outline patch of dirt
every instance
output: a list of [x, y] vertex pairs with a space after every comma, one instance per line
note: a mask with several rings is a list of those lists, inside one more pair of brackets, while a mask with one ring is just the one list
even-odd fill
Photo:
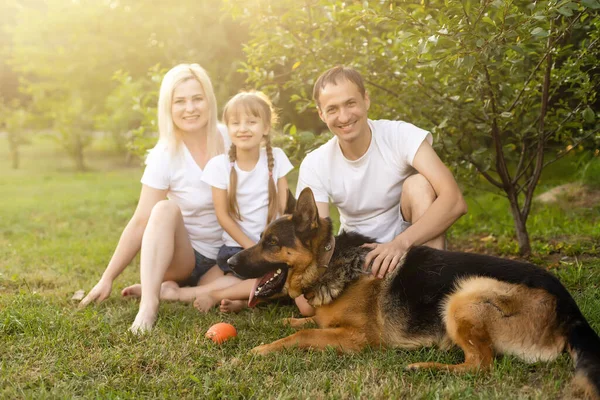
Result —
[[547, 204], [557, 203], [562, 204], [571, 208], [591, 208], [600, 205], [600, 189], [591, 188], [578, 182], [564, 184], [556, 187], [555, 187], [536, 197], [535, 200], [542, 203]]

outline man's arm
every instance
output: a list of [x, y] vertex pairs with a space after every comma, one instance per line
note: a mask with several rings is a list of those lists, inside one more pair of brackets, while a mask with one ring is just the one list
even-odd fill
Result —
[[373, 261], [372, 268], [373, 274], [381, 277], [395, 269], [401, 258], [411, 247], [423, 244], [443, 234], [458, 218], [466, 213], [467, 207], [459, 188], [449, 169], [445, 166], [432, 147], [427, 141], [423, 141], [416, 153], [413, 162], [413, 167], [428, 180], [437, 196], [431, 205], [418, 220], [412, 222], [411, 226], [388, 243], [368, 246], [374, 249], [367, 256], [365, 261], [366, 267]]

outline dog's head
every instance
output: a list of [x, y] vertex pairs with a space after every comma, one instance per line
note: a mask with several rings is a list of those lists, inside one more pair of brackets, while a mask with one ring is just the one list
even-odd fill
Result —
[[323, 252], [323, 247], [330, 242], [332, 235], [332, 224], [329, 218], [319, 218], [317, 208], [311, 188], [307, 188], [302, 191], [296, 203], [289, 191], [285, 214], [267, 226], [261, 237], [260, 241], [254, 246], [238, 253], [228, 260], [230, 267], [239, 275], [244, 278], [259, 278], [250, 296], [249, 305], [253, 306], [259, 298], [269, 298], [281, 293], [286, 294], [293, 298], [298, 297], [302, 292], [319, 278], [319, 268], [317, 260]]

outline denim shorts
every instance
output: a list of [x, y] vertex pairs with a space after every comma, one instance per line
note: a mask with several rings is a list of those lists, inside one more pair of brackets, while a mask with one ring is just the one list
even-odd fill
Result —
[[200, 278], [217, 263], [215, 260], [204, 256], [200, 253], [194, 249], [195, 261], [195, 266], [193, 270], [191, 275], [186, 279], [178, 283], [181, 286], [196, 286]]
[[226, 274], [232, 274], [236, 276], [238, 275], [228, 266], [227, 260], [234, 255], [243, 250], [243, 247], [234, 247], [223, 245], [219, 250], [217, 257], [217, 264], [222, 271]]

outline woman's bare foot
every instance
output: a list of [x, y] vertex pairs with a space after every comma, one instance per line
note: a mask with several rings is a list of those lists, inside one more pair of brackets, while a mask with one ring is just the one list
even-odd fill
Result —
[[123, 289], [121, 293], [122, 297], [132, 297], [137, 298], [141, 297], [141, 284], [135, 284], [130, 286]]
[[206, 293], [202, 293], [198, 294], [194, 302], [194, 307], [201, 312], [205, 313], [209, 311], [213, 307], [217, 304], [218, 300], [213, 298], [210, 292]]
[[137, 335], [143, 334], [151, 331], [155, 322], [157, 317], [158, 307], [158, 300], [155, 305], [141, 305], [137, 315], [133, 323], [129, 329], [130, 332]]
[[237, 313], [241, 311], [243, 309], [247, 307], [247, 301], [240, 300], [236, 300], [222, 299], [220, 305], [220, 311], [224, 313]]

